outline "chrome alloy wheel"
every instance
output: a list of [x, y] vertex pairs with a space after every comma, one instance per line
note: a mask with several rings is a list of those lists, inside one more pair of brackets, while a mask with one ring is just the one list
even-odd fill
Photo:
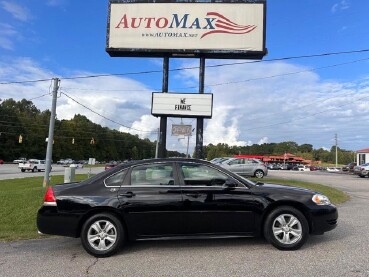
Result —
[[285, 244], [293, 244], [299, 241], [302, 237], [302, 227], [301, 223], [296, 217], [291, 214], [280, 214], [274, 221], [272, 227], [274, 236], [280, 243]]
[[98, 220], [89, 227], [87, 234], [87, 238], [90, 245], [92, 247], [97, 250], [102, 251], [108, 250], [116, 243], [117, 239], [117, 230], [115, 226], [110, 221], [106, 220]]
[[256, 170], [255, 175], [256, 178], [263, 178], [264, 176], [264, 172], [261, 170]]

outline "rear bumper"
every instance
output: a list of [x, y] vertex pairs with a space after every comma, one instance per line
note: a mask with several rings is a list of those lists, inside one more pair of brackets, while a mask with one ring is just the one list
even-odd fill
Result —
[[81, 216], [74, 214], [63, 213], [59, 213], [56, 206], [42, 206], [38, 212], [37, 217], [37, 227], [39, 232], [43, 234], [56, 235], [72, 237], [79, 237], [79, 224]]
[[312, 211], [311, 215], [312, 219], [312, 226], [311, 234], [322, 234], [325, 232], [332, 230], [337, 227], [338, 221], [338, 213], [337, 208], [333, 205], [328, 205], [330, 206], [325, 206], [321, 208], [318, 207]]

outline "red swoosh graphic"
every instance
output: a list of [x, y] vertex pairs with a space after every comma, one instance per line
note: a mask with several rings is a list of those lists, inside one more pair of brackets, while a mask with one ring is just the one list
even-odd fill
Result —
[[218, 33], [239, 34], [245, 34], [250, 32], [254, 30], [254, 29], [258, 27], [254, 25], [240, 25], [232, 21], [220, 14], [215, 12], [209, 12], [208, 11], [207, 16], [213, 16], [217, 17], [215, 24], [215, 26], [219, 29], [215, 30], [213, 30], [205, 33], [200, 37], [202, 38], [208, 35]]

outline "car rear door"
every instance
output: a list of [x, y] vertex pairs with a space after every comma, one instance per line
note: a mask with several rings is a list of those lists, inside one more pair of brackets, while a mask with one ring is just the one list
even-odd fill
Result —
[[[246, 235], [254, 232], [254, 219], [255, 203], [254, 198], [249, 189], [225, 173], [216, 168], [203, 164], [182, 162], [184, 163], [179, 163], [179, 170], [181, 179], [183, 198], [183, 219], [184, 233], [188, 235]], [[231, 187], [225, 186], [226, 182], [237, 184], [237, 187]]]
[[182, 221], [178, 213], [182, 208], [182, 200], [181, 189], [179, 184], [177, 171], [172, 162], [157, 162], [159, 163], [143, 164], [134, 166], [129, 169], [123, 185], [118, 192], [118, 196], [120, 203], [120, 210], [126, 221], [130, 234], [137, 238], [147, 238], [159, 236], [171, 236], [176, 235], [181, 232], [181, 227]]

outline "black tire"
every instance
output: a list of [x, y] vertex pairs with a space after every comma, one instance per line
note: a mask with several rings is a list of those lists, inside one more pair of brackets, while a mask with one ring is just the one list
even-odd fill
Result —
[[34, 167], [32, 170], [32, 172], [35, 172], [37, 169], [37, 167]]
[[21, 169], [21, 172], [25, 172], [25, 169]]
[[[309, 235], [309, 226], [307, 221], [304, 215], [300, 211], [293, 207], [289, 206], [282, 206], [273, 210], [267, 217], [265, 221], [264, 228], [264, 236], [272, 245], [278, 249], [283, 250], [296, 250], [302, 247], [302, 246], [306, 241]], [[284, 221], [285, 224], [282, 224], [281, 220]]]
[[254, 176], [257, 178], [263, 178], [265, 174], [264, 174], [263, 170], [258, 169], [258, 170], [255, 171]]
[[[111, 214], [104, 213], [94, 215], [88, 219], [84, 224], [81, 231], [81, 241], [84, 248], [88, 253], [96, 257], [108, 257], [116, 253], [120, 249], [123, 244], [125, 240], [125, 232], [122, 224], [120, 220], [115, 216]], [[88, 239], [96, 235], [95, 241]], [[104, 249], [98, 249], [99, 245], [103, 240], [103, 244], [100, 246]], [[106, 237], [114, 238], [113, 242]], [[101, 233], [98, 233], [97, 228], [100, 228]], [[105, 230], [106, 226], [109, 229]], [[110, 226], [107, 224], [111, 224]], [[95, 225], [95, 227], [91, 226]]]

